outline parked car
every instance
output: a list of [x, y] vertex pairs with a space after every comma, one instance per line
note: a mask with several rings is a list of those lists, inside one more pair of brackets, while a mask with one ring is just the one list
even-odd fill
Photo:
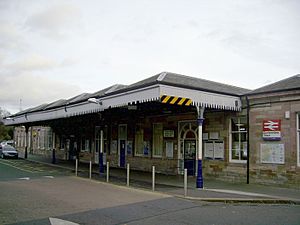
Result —
[[3, 146], [6, 145], [10, 145], [14, 147], [15, 145], [13, 144], [15, 144], [14, 140], [5, 140], [7, 141], [2, 141], [0, 144], [0, 148], [1, 150]]
[[13, 146], [6, 144], [7, 145], [3, 145], [2, 148], [1, 150], [0, 148], [0, 156], [2, 159], [7, 158], [14, 158], [18, 159], [18, 152]]

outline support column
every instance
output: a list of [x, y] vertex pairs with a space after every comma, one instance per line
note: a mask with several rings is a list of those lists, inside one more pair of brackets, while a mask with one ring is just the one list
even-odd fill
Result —
[[28, 143], [29, 131], [29, 127], [27, 126], [25, 126], [25, 148], [24, 159], [27, 159], [28, 155]]
[[203, 188], [203, 182], [202, 165], [202, 128], [204, 120], [203, 113], [204, 115], [204, 107], [197, 106], [198, 118], [197, 120], [198, 124], [198, 150], [197, 167], [198, 165], [196, 184], [196, 188]]
[[100, 133], [100, 145], [99, 160], [99, 170], [100, 174], [104, 173], [103, 157], [103, 141], [104, 143], [103, 138], [103, 130], [101, 130]]
[[55, 164], [56, 162], [56, 151], [55, 153], [56, 149], [56, 145], [55, 147], [56, 140], [55, 139], [56, 135], [55, 137], [55, 132], [52, 132], [52, 148], [53, 146], [52, 153], [52, 164]]

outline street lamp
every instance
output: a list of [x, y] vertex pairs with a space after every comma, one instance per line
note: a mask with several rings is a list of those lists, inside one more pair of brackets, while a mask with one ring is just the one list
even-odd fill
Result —
[[[103, 173], [104, 173], [103, 156], [103, 130], [101, 130], [100, 140], [100, 144], [99, 161], [99, 170], [100, 174]], [[102, 105], [102, 101], [99, 99], [93, 98], [89, 98], [88, 101], [90, 103], [99, 104], [97, 105]]]

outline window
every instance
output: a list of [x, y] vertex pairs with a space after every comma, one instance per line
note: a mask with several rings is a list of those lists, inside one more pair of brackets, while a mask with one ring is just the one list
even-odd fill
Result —
[[153, 123], [153, 156], [156, 157], [160, 157], [162, 156], [163, 146], [163, 124], [159, 123], [155, 123], [154, 125]]
[[239, 117], [237, 118], [232, 118], [230, 121], [230, 161], [233, 162], [246, 162], [248, 153], [247, 146], [247, 131], [248, 127], [246, 117]]
[[[96, 153], [100, 152], [101, 138], [101, 128], [98, 126], [96, 126], [95, 129], [95, 151]], [[103, 153], [106, 153], [107, 145], [107, 127], [104, 127], [103, 130]]]
[[86, 152], [90, 151], [89, 144], [89, 140], [84, 137], [81, 139], [81, 151]]
[[46, 145], [47, 149], [52, 150], [53, 146], [53, 134], [51, 129], [49, 127], [46, 131], [47, 133], [46, 138], [47, 136], [47, 147]]
[[65, 149], [65, 143], [66, 139], [64, 135], [62, 136], [61, 136], [59, 140], [60, 142], [60, 149], [63, 150]]
[[142, 125], [143, 124], [138, 124], [136, 125], [135, 142], [135, 155], [140, 156], [144, 155], [143, 154], [144, 146], [144, 131]]
[[300, 167], [300, 113], [298, 113], [297, 116], [297, 166]]

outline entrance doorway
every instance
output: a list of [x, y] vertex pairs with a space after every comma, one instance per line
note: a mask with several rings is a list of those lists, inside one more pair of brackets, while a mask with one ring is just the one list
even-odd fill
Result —
[[119, 166], [123, 168], [125, 168], [126, 160], [126, 153], [127, 135], [127, 125], [125, 124], [121, 124], [123, 125], [119, 125], [118, 135], [119, 143]]
[[181, 121], [183, 122], [179, 122], [179, 141], [180, 145], [179, 164], [179, 169], [180, 167], [179, 173], [183, 174], [185, 168], [186, 170], [187, 168], [187, 175], [192, 176], [196, 175], [197, 167], [196, 163], [197, 151], [197, 134], [198, 130], [197, 123], [194, 121]]
[[185, 140], [184, 143], [184, 168], [187, 169], [187, 175], [195, 175], [196, 166], [195, 168], [196, 162], [196, 140]]

